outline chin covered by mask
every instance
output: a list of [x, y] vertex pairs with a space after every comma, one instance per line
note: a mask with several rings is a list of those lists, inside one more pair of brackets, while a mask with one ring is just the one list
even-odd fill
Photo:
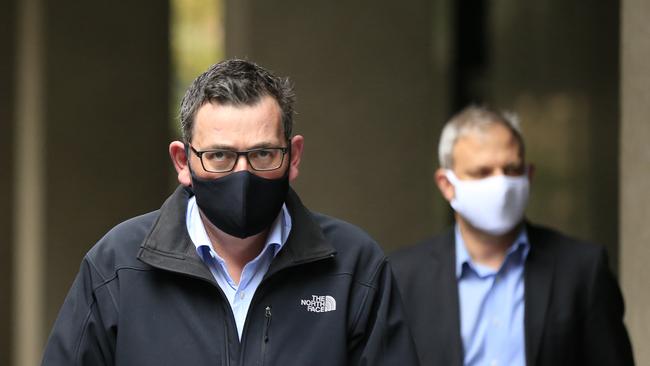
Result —
[[455, 197], [450, 203], [454, 210], [474, 227], [491, 235], [503, 235], [511, 230], [522, 221], [529, 196], [529, 180], [526, 174], [514, 177], [499, 175], [477, 180], [459, 180], [451, 170], [447, 170], [446, 175], [455, 189]]
[[208, 179], [198, 178], [192, 171], [192, 189], [196, 197], [197, 204], [203, 213], [216, 227], [230, 235], [240, 238], [245, 238], [260, 233], [271, 225], [277, 216], [286, 198], [289, 186], [288, 171], [281, 178], [273, 179], [262, 178], [248, 171], [240, 171], [215, 179]]

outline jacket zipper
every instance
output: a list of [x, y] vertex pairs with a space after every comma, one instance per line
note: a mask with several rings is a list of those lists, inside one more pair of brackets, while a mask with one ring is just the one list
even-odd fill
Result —
[[[262, 280], [259, 285], [254, 295], [249, 307], [249, 311], [258, 305], [259, 301], [265, 293], [265, 288], [269, 279], [285, 269], [308, 263], [316, 262], [322, 260], [335, 257], [335, 254], [329, 254], [311, 259], [305, 261], [294, 263], [293, 265], [281, 268], [273, 272], [267, 272]], [[247, 333], [248, 326], [249, 321], [247, 316], [244, 326], [243, 334]]]
[[266, 319], [264, 327], [262, 336], [261, 353], [260, 362], [260, 366], [263, 366], [265, 362], [265, 357], [267, 346], [268, 341], [269, 343], [269, 331], [271, 320], [272, 315], [270, 306], [266, 306], [265, 311], [265, 317]]
[[[223, 300], [228, 301], [223, 291], [215, 281], [192, 273], [170, 269], [164, 266], [149, 263], [145, 261], [144, 262], [155, 268], [187, 277], [203, 281], [208, 283], [215, 287], [219, 292]], [[272, 272], [268, 272], [264, 277], [258, 286], [258, 290], [262, 289], [264, 284], [268, 281], [268, 278], [285, 269], [318, 261], [335, 257], [335, 254], [331, 253], [299, 262], [295, 262], [291, 265]], [[265, 316], [266, 320], [264, 328], [262, 343], [262, 359], [259, 361], [260, 365], [264, 365], [264, 359], [266, 351], [266, 345], [269, 339], [268, 334], [271, 318], [271, 306], [265, 307]], [[226, 365], [230, 366], [230, 351], [228, 335], [228, 324], [225, 328], [226, 346]], [[245, 351], [246, 342], [242, 337], [240, 351], [240, 362], [243, 362]], [[249, 309], [253, 308], [256, 302], [256, 298], [261, 297], [260, 291], [256, 291], [251, 303]], [[244, 326], [243, 336], [247, 331], [249, 321], [248, 316]], [[228, 305], [230, 317], [234, 324], [234, 314]]]
[[[335, 257], [335, 254], [329, 254], [313, 258], [300, 262], [296, 262], [292, 265], [281, 268], [273, 272], [267, 272], [267, 273], [259, 284], [249, 307], [249, 314], [252, 314], [253, 309], [258, 305], [265, 292], [265, 288], [270, 278], [276, 275], [277, 273], [292, 267]], [[246, 349], [249, 330], [251, 320], [249, 316], [247, 316], [244, 326], [240, 350], [240, 362], [244, 363], [247, 353], [247, 349]], [[265, 306], [265, 322], [262, 340], [262, 357], [265, 357], [266, 348], [266, 344], [268, 341], [268, 331], [270, 324], [272, 314], [271, 311], [271, 306]], [[257, 360], [257, 364], [262, 365], [264, 364], [264, 360]]]

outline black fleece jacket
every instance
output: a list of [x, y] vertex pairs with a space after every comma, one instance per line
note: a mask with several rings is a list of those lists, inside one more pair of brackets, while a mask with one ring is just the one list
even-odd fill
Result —
[[417, 365], [417, 359], [412, 340], [404, 320], [401, 301], [387, 260], [375, 242], [357, 227], [326, 216], [309, 212], [291, 190], [286, 201], [293, 223], [289, 239], [274, 260], [255, 294], [249, 309], [241, 340], [238, 336], [233, 315], [227, 300], [209, 270], [197, 255], [186, 229], [185, 217], [189, 192], [180, 186], [159, 210], [127, 221], [115, 227], [94, 246], [83, 259], [80, 270], [61, 309], [46, 346], [42, 364], [46, 366], [101, 365], [212, 365]]

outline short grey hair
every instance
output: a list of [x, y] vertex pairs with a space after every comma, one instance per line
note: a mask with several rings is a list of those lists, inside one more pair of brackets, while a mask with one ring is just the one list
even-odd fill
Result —
[[179, 116], [183, 140], [186, 144], [191, 142], [195, 117], [198, 110], [207, 103], [215, 102], [223, 105], [246, 106], [254, 105], [266, 96], [271, 96], [278, 104], [282, 112], [282, 129], [287, 142], [291, 136], [293, 123], [294, 105], [295, 97], [292, 86], [287, 78], [277, 77], [267, 70], [249, 61], [236, 59], [232, 59], [215, 64], [195, 79], [190, 86], [182, 99]]
[[459, 112], [450, 119], [445, 125], [442, 131], [438, 147], [438, 156], [440, 167], [446, 169], [453, 169], [453, 149], [458, 139], [463, 136], [471, 132], [483, 131], [489, 126], [496, 124], [502, 125], [511, 131], [518, 142], [521, 156], [524, 156], [525, 147], [518, 118], [515, 113], [505, 112], [498, 112], [487, 107], [483, 106], [470, 105]]

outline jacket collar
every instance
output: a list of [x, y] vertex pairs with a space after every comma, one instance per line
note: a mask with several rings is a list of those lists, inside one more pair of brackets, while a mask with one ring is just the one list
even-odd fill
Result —
[[[196, 249], [188, 234], [185, 220], [188, 200], [192, 193], [187, 187], [179, 186], [176, 190], [164, 203], [159, 211], [159, 214], [150, 231], [142, 243], [138, 256], [139, 260], [154, 267], [214, 282], [212, 274], [196, 253]], [[326, 258], [333, 257], [336, 252], [332, 246], [325, 238], [318, 224], [313, 221], [311, 214], [302, 204], [298, 195], [290, 188], [285, 202], [292, 218], [292, 229], [287, 241], [272, 263], [266, 277], [284, 268], [299, 264]]]

